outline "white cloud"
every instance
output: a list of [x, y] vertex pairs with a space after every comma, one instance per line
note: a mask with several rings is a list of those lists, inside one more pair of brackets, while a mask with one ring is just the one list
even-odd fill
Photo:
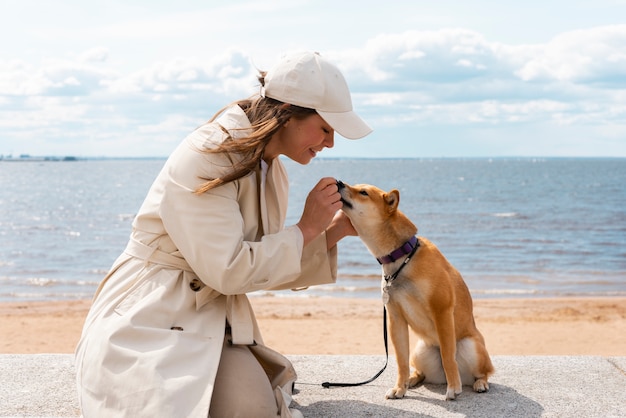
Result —
[[96, 47], [83, 52], [79, 57], [79, 61], [86, 63], [103, 63], [107, 61], [109, 54], [108, 48], [100, 47]]
[[[497, 44], [488, 42], [477, 32], [461, 29], [444, 29], [435, 31], [417, 31], [413, 30], [400, 33], [380, 35], [368, 41], [362, 49], [350, 51], [349, 60], [343, 64], [352, 71], [360, 72], [362, 76], [367, 78], [369, 74], [374, 74], [372, 79], [380, 82], [379, 87], [386, 88], [392, 85], [409, 86], [431, 82], [440, 82], [447, 83], [470, 79], [484, 74], [484, 70], [490, 70], [493, 75], [499, 68], [493, 64], [499, 64], [496, 52]], [[344, 54], [337, 54], [338, 58]]]
[[603, 27], [572, 31], [558, 35], [533, 55], [528, 60], [516, 73], [525, 81], [550, 80], [580, 82], [606, 82], [612, 85], [616, 82], [622, 86], [626, 86], [624, 75], [626, 71], [626, 25], [615, 25]]

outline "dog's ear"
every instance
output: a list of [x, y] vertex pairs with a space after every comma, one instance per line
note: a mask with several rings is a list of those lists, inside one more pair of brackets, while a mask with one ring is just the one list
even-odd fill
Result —
[[384, 197], [385, 201], [388, 206], [388, 209], [390, 213], [395, 211], [397, 209], [399, 202], [400, 198], [399, 191], [395, 189], [394, 189], [384, 195]]

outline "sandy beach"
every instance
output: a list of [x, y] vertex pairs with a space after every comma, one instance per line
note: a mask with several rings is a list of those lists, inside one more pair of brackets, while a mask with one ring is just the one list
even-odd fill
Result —
[[[485, 337], [490, 355], [626, 355], [626, 298], [558, 298], [554, 299], [479, 299], [474, 301], [474, 312], [477, 325]], [[382, 303], [376, 300], [357, 299], [276, 297], [251, 297], [266, 344], [285, 354], [384, 354], [382, 327]], [[0, 304], [0, 353], [72, 353], [77, 343], [90, 300], [52, 302], [12, 302]]]

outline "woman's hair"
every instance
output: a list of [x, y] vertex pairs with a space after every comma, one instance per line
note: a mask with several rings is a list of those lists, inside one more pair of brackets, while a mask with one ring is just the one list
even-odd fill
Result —
[[[194, 193], [200, 194], [219, 186], [239, 179], [253, 172], [258, 166], [262, 158], [266, 146], [272, 137], [290, 118], [303, 119], [315, 113], [315, 110], [284, 103], [274, 99], [259, 96], [234, 102], [217, 112], [208, 122], [212, 122], [230, 106], [237, 105], [243, 109], [251, 124], [251, 128], [245, 128], [245, 130], [251, 129], [251, 133], [247, 136], [234, 139], [226, 129], [227, 138], [216, 147], [203, 149], [208, 153], [222, 153], [227, 155], [236, 154], [237, 159], [229, 158], [233, 163], [232, 171], [221, 177], [213, 179], [203, 178], [206, 182], [201, 185]], [[265, 71], [261, 73], [257, 80], [264, 86]]]

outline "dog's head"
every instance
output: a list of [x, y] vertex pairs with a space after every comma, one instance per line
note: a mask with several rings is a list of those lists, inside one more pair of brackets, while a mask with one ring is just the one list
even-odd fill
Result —
[[398, 190], [394, 189], [388, 192], [385, 192], [375, 186], [366, 184], [360, 184], [352, 186], [339, 181], [337, 183], [343, 204], [343, 210], [349, 218], [358, 233], [362, 237], [373, 233], [381, 228], [397, 211], [400, 196]]
[[347, 215], [359, 236], [374, 256], [378, 257], [388, 253], [396, 248], [417, 232], [417, 228], [398, 208], [400, 197], [399, 191], [395, 189], [386, 192], [372, 185], [362, 184], [351, 186], [338, 180], [337, 184], [343, 205], [342, 211]]

